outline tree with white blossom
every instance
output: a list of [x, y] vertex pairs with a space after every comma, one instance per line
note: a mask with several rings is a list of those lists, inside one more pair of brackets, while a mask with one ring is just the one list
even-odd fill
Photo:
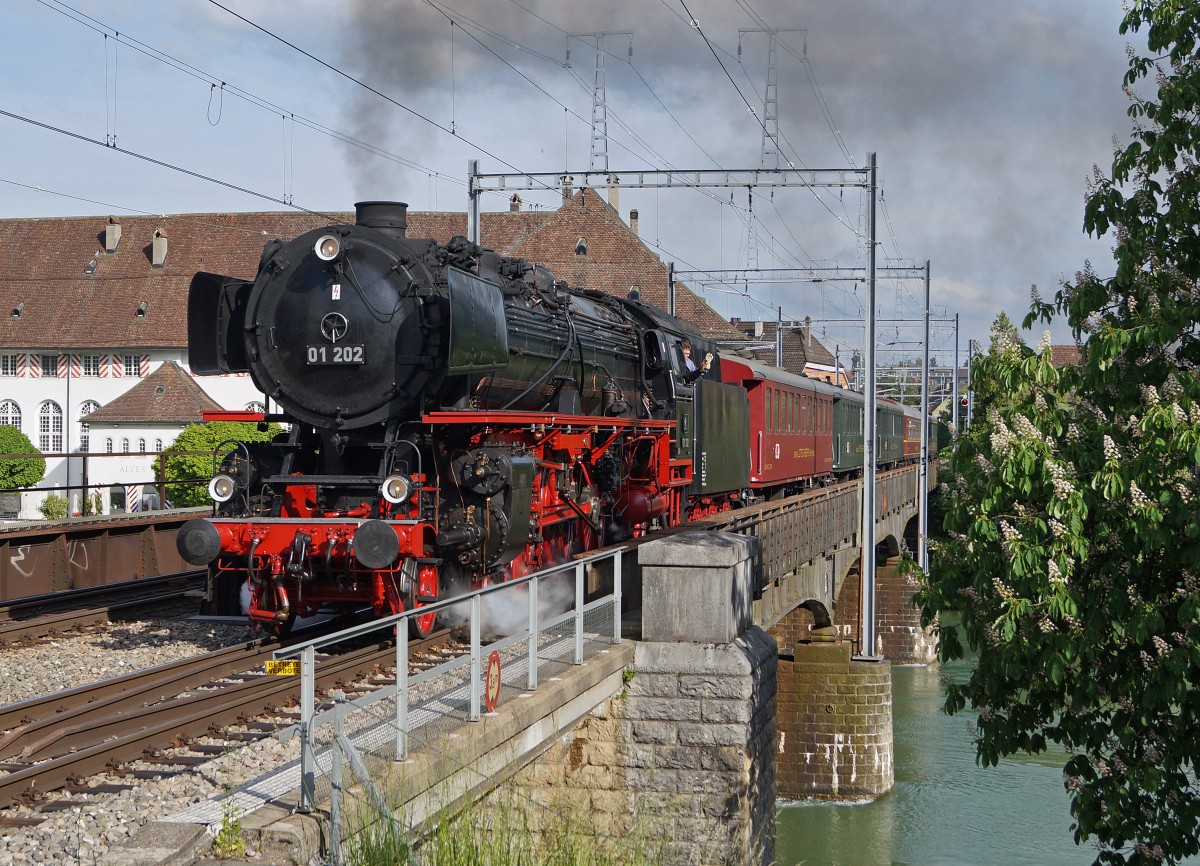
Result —
[[927, 624], [954, 610], [962, 617], [955, 626], [947, 616], [939, 627], [939, 655], [944, 661], [978, 653], [969, 682], [948, 685], [947, 711], [973, 710], [978, 714], [977, 745], [979, 762], [990, 765], [1013, 753], [1062, 752], [1076, 840], [1096, 843], [1098, 864], [1173, 863], [1200, 852], [1200, 518], [1194, 495], [1200, 475], [1200, 205], [1200, 5], [1173, 0], [1128, 0], [1121, 32], [1143, 35], [1151, 57], [1130, 50], [1125, 85], [1136, 125], [1130, 142], [1116, 151], [1111, 176], [1095, 173], [1084, 216], [1087, 232], [1114, 237], [1115, 275], [1101, 278], [1087, 266], [1048, 303], [1036, 297], [1024, 325], [1064, 315], [1081, 347], [1078, 367], [1054, 367], [1048, 333], [1038, 348], [989, 353], [974, 365], [973, 378], [999, 393], [970, 436], [961, 436], [943, 474], [945, 531], [917, 597]]

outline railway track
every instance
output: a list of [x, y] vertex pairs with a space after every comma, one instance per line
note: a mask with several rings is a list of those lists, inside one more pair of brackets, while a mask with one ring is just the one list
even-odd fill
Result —
[[[21, 804], [36, 809], [40, 815], [0, 816], [0, 826], [25, 826], [38, 823], [55, 810], [79, 805], [77, 800], [55, 800], [53, 792], [106, 793], [133, 786], [121, 783], [88, 783], [89, 776], [114, 775], [134, 780], [185, 772], [239, 745], [264, 737], [298, 720], [299, 678], [265, 675], [265, 663], [281, 645], [276, 639], [263, 639], [40, 698], [0, 708], [0, 792], [0, 810]], [[318, 656], [316, 678], [318, 691], [336, 688], [353, 696], [394, 682], [394, 644], [383, 642]], [[414, 670], [424, 666], [423, 657], [462, 652], [446, 630], [410, 646]], [[224, 744], [197, 742], [201, 738], [224, 740]], [[136, 761], [145, 769], [129, 768]]]
[[0, 646], [40, 638], [78, 628], [107, 622], [134, 611], [169, 604], [185, 597], [187, 592], [203, 590], [206, 572], [202, 570], [192, 570], [132, 581], [21, 598], [0, 603]]

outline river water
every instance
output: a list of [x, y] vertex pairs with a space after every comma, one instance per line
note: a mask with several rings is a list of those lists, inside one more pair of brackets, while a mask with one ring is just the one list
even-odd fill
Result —
[[780, 803], [777, 812], [777, 866], [965, 866], [1088, 866], [1097, 853], [1090, 843], [1074, 845], [1067, 794], [1062, 784], [1062, 753], [1002, 760], [996, 767], [977, 767], [969, 726], [976, 716], [968, 711], [952, 717], [942, 713], [941, 673], [964, 680], [969, 673], [965, 661], [942, 666], [893, 666], [893, 696], [895, 788], [874, 802], [857, 804], [816, 801]]

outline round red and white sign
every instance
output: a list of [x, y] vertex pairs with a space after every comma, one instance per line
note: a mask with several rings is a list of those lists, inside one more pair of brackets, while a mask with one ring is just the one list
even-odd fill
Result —
[[493, 650], [488, 659], [486, 671], [484, 697], [486, 711], [490, 713], [494, 711], [500, 695], [501, 675], [500, 657], [498, 651]]

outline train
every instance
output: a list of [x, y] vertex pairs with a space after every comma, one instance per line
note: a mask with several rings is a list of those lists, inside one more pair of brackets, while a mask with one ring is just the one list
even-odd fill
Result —
[[[445, 244], [407, 235], [407, 204], [370, 200], [355, 204], [355, 223], [330, 225], [265, 245], [254, 280], [197, 272], [187, 295], [189, 365], [196, 376], [248, 373], [267, 399], [270, 413], [211, 413], [210, 419], [280, 422], [285, 431], [270, 442], [225, 442], [214, 457], [211, 516], [187, 521], [176, 537], [182, 559], [209, 570], [206, 613], [244, 615], [272, 634], [285, 634], [300, 616], [370, 610], [378, 616], [416, 610], [442, 598], [556, 565], [572, 556], [702, 517], [799, 492], [862, 471], [863, 396], [726, 351], [690, 324], [640, 300], [566, 285], [538, 264], [504, 256], [457, 236]], [[884, 466], [918, 458], [921, 418], [915, 410], [882, 400], [878, 409], [878, 461]], [[430, 633], [436, 614], [409, 617], [414, 635]], [[685, 343], [703, 360], [696, 370], [683, 355]]]

